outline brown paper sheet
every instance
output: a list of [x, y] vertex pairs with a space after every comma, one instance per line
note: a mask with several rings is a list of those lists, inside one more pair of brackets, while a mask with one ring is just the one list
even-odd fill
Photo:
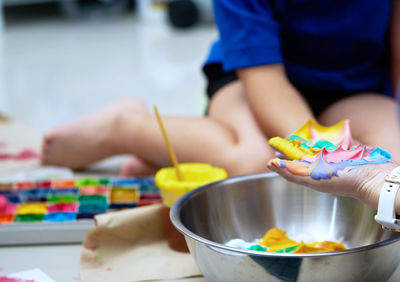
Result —
[[169, 248], [164, 234], [163, 211], [164, 207], [160, 204], [123, 211], [104, 214], [96, 216], [96, 227], [88, 232], [83, 245], [80, 268], [81, 280], [85, 282], [96, 281], [139, 281], [173, 279], [202, 276], [194, 260], [190, 254], [177, 252]]

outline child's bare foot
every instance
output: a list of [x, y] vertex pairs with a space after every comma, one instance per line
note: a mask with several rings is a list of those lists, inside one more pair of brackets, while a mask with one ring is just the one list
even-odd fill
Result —
[[113, 155], [122, 153], [120, 146], [121, 140], [118, 140], [118, 136], [115, 131], [118, 130], [117, 121], [118, 116], [122, 113], [148, 113], [144, 103], [139, 99], [132, 97], [122, 98], [102, 109], [94, 113], [84, 116], [66, 124], [59, 125], [54, 128], [44, 136], [42, 147], [42, 164], [47, 165], [60, 165], [69, 167], [75, 169], [83, 168], [89, 164]]
[[357, 198], [373, 208], [377, 208], [380, 192], [385, 178], [398, 164], [392, 162], [381, 164], [372, 164], [353, 167], [348, 167], [345, 169], [338, 172], [338, 176], [334, 176], [329, 179], [324, 179], [316, 180], [311, 177], [309, 173], [311, 169], [307, 164], [295, 161], [276, 159], [268, 161], [268, 166], [271, 170], [276, 172], [288, 180], [311, 188], [321, 192], [330, 193]]
[[132, 159], [128, 161], [123, 164], [120, 171], [120, 175], [124, 177], [132, 176], [139, 177], [144, 176], [148, 176], [153, 174], [160, 168], [155, 165], [149, 163], [137, 157], [133, 157]]

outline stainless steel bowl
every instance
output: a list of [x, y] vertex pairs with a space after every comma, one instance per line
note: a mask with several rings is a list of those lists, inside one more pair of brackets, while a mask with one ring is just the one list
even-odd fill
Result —
[[[174, 204], [170, 212], [171, 219], [176, 228], [185, 235], [186, 242], [201, 271], [209, 281], [353, 281], [386, 281], [400, 263], [400, 234], [384, 231], [374, 220], [375, 211], [357, 200], [318, 192], [286, 181], [275, 173], [265, 173], [233, 178], [201, 187], [185, 195]], [[311, 233], [319, 240], [338, 240], [342, 235], [349, 250], [338, 252], [303, 254], [289, 254], [267, 253], [236, 249], [223, 244], [234, 238], [241, 238], [249, 242], [261, 237], [271, 227], [278, 227], [292, 233]]]

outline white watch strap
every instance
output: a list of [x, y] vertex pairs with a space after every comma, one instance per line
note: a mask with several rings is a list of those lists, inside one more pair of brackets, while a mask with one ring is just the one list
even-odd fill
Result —
[[400, 166], [392, 170], [389, 175], [385, 179], [385, 181], [380, 193], [377, 216], [376, 214], [375, 219], [385, 229], [392, 230], [400, 232], [400, 220], [396, 219], [395, 205], [395, 201], [397, 192], [400, 187]]

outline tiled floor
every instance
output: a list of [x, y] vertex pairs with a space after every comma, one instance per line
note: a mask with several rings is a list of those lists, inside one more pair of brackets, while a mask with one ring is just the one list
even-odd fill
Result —
[[216, 36], [216, 31], [213, 25], [202, 25], [186, 30], [178, 30], [171, 28], [164, 18], [163, 12], [156, 12], [151, 16], [143, 19], [132, 13], [107, 19], [67, 20], [55, 12], [44, 17], [5, 15], [6, 23], [0, 43], [0, 111], [42, 132], [61, 122], [65, 122], [85, 113], [95, 110], [121, 96], [135, 95], [147, 101], [149, 105], [156, 104], [162, 114], [187, 114], [202, 115], [206, 104], [204, 78], [201, 72], [201, 65], [208, 51], [209, 44]]

